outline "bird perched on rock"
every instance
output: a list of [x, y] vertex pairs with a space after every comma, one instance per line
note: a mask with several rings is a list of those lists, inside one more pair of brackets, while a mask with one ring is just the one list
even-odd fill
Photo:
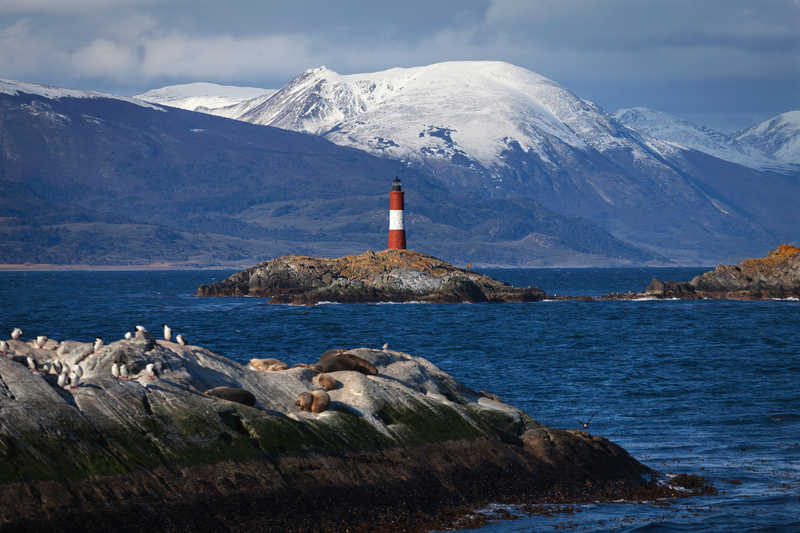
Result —
[[161, 326], [163, 326], [163, 336], [165, 341], [169, 341], [171, 340], [172, 332], [171, 328], [165, 323]]
[[29, 356], [26, 358], [28, 367], [30, 371], [36, 373], [38, 369], [37, 368], [37, 364], [35, 360], [31, 357]]
[[144, 326], [138, 325], [136, 325], [135, 328], [136, 333], [143, 332], [141, 333], [146, 333], [147, 331], [147, 330]]
[[179, 345], [183, 346], [187, 345], [187, 343], [186, 339], [182, 334], [178, 334], [176, 337], [176, 340]]
[[80, 379], [83, 375], [83, 371], [81, 366], [80, 365], [76, 365], [73, 369], [73, 370]]
[[132, 339], [133, 336], [131, 332], [129, 331], [124, 334], [124, 338], [125, 340], [129, 340]]
[[145, 373], [146, 377], [152, 381], [156, 379], [157, 375], [155, 368], [153, 363], [148, 363], [145, 368]]
[[66, 369], [64, 369], [59, 375], [57, 381], [58, 386], [62, 388], [66, 387], [68, 377]]
[[0, 352], [4, 353], [8, 351], [9, 348], [8, 343], [8, 342], [4, 340], [0, 340]]
[[113, 363], [111, 367], [111, 373], [112, 375], [115, 379], [119, 379], [120, 375], [120, 372], [119, 367], [117, 363]]
[[124, 380], [128, 380], [128, 369], [126, 364], [121, 364], [120, 368], [119, 366], [120, 379]]
[[11, 331], [10, 335], [11, 339], [16, 340], [17, 340], [21, 337], [23, 332], [20, 328], [15, 328]]
[[79, 387], [80, 377], [75, 371], [71, 372], [70, 371], [69, 378], [70, 388], [72, 389], [76, 389]]
[[382, 347], [382, 351], [387, 352], [389, 348], [389, 344], [388, 343], [384, 343]]
[[60, 374], [62, 370], [63, 366], [60, 360], [56, 359], [54, 360], [53, 361], [53, 367], [56, 372]]
[[41, 335], [36, 337], [35, 342], [37, 348], [42, 349], [46, 343], [48, 339], [47, 336]]
[[103, 339], [99, 337], [96, 337], [94, 344], [93, 349], [95, 353], [98, 353], [102, 347], [103, 347], [104, 343]]
[[46, 361], [42, 364], [41, 369], [44, 374], [49, 374], [52, 366], [52, 362], [50, 361]]

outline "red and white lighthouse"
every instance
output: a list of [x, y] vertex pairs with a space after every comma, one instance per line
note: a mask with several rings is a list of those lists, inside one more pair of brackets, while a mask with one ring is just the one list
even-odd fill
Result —
[[393, 181], [390, 193], [389, 228], [388, 249], [406, 249], [406, 241], [403, 220], [404, 194], [402, 190], [400, 180], [396, 177]]

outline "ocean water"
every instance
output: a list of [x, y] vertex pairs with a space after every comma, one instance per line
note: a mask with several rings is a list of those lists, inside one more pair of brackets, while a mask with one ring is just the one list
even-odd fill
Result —
[[[471, 387], [492, 392], [546, 424], [563, 428], [579, 428], [579, 421], [594, 415], [589, 431], [616, 441], [642, 462], [667, 474], [699, 473], [718, 488], [718, 495], [660, 502], [576, 505], [571, 512], [492, 522], [478, 532], [563, 531], [800, 531], [800, 302], [780, 301], [746, 302], [708, 301], [541, 302], [524, 304], [475, 304], [441, 305], [407, 304], [272, 306], [257, 298], [200, 298], [192, 296], [196, 286], [227, 277], [226, 271], [186, 272], [0, 272], [0, 332], [21, 326], [27, 339], [42, 334], [58, 339], [93, 340], [96, 335], [112, 342], [139, 323], [156, 332], [164, 321], [195, 343], [243, 362], [252, 357], [278, 357], [290, 363], [315, 361], [324, 350], [335, 347], [380, 346], [386, 341], [394, 348], [427, 358]], [[555, 295], [589, 295], [643, 289], [652, 277], [685, 281], [704, 269], [512, 269], [485, 271], [513, 284], [538, 286]]]

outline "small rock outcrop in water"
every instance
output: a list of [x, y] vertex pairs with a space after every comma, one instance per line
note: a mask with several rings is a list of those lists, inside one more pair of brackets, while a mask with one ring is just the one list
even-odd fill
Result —
[[252, 296], [269, 297], [271, 303], [311, 304], [325, 301], [346, 303], [392, 301], [420, 301], [433, 303], [538, 301], [547, 297], [543, 290], [531, 287], [517, 288], [484, 275], [457, 268], [429, 255], [409, 250], [384, 250], [330, 259], [291, 255], [270, 260], [235, 274], [222, 281], [199, 287], [196, 294], [200, 296]]
[[633, 292], [622, 294], [608, 294], [603, 299], [632, 299], [647, 298], [670, 299], [699, 299], [703, 298], [744, 300], [800, 298], [800, 248], [789, 245], [781, 245], [765, 257], [744, 260], [736, 265], [719, 265], [715, 269], [699, 275], [687, 282], [662, 281], [654, 278], [644, 292]]
[[[488, 501], [549, 502], [637, 497], [658, 487], [647, 480], [654, 473], [611, 442], [584, 432], [549, 429], [518, 409], [470, 390], [425, 359], [390, 350], [359, 349], [337, 350], [327, 357], [363, 360], [376, 373], [342, 369], [324, 374], [338, 383], [327, 391], [319, 390], [312, 367], [296, 367], [277, 372], [255, 370], [200, 347], [154, 339], [140, 331], [133, 339], [113, 342], [93, 353], [91, 343], [62, 342], [56, 350], [42, 349], [16, 339], [8, 341], [8, 353], [0, 356], [0, 530], [51, 531], [81, 531], [344, 530], [428, 530], [434, 527], [431, 517]], [[72, 369], [80, 363], [84, 371], [78, 387], [59, 388], [55, 371], [34, 373], [18, 360], [29, 357], [40, 364], [57, 358]], [[117, 379], [110, 368], [124, 364], [130, 369], [130, 380]]]

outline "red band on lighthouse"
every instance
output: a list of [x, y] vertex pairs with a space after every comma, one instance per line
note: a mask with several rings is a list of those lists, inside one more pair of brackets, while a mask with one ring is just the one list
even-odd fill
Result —
[[404, 194], [401, 188], [401, 183], [399, 179], [395, 178], [390, 196], [389, 227], [388, 249], [405, 249], [406, 245], [405, 234], [403, 222], [403, 212]]

